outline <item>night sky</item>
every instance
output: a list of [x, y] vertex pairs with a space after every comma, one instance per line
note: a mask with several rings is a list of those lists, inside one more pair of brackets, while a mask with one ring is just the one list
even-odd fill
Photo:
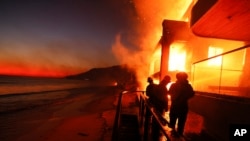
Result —
[[[168, 7], [174, 8], [174, 5], [162, 5], [164, 0], [159, 0], [158, 4], [155, 1], [125, 0], [0, 0], [0, 74], [22, 75], [43, 76], [62, 76], [80, 73], [95, 67], [104, 67], [136, 61], [144, 60], [143, 56], [154, 49], [161, 35], [161, 21], [166, 18], [171, 9], [166, 13]], [[138, 60], [137, 52], [147, 52], [139, 56]]]

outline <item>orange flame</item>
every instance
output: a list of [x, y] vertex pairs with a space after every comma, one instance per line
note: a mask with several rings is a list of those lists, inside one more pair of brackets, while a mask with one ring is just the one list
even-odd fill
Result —
[[185, 42], [175, 42], [171, 44], [170, 49], [169, 66], [169, 71], [185, 71], [186, 69], [185, 67], [186, 57]]
[[130, 67], [136, 70], [138, 80], [141, 85], [140, 89], [145, 89], [147, 77], [160, 71], [161, 49], [159, 48], [155, 49], [162, 35], [162, 23], [164, 19], [183, 21], [188, 19], [189, 13], [191, 9], [191, 5], [193, 5], [193, 0], [182, 0], [178, 1], [174, 0], [158, 0], [157, 2], [153, 0], [134, 0], [135, 8], [137, 16], [138, 15], [137, 19], [140, 22], [135, 23], [131, 29], [134, 30], [131, 36], [134, 37], [135, 33], [138, 35], [135, 39], [134, 43], [137, 43], [138, 49], [136, 53], [131, 50], [120, 42], [121, 34], [117, 34], [116, 40], [112, 47], [112, 50], [118, 59], [122, 64], [126, 64]]

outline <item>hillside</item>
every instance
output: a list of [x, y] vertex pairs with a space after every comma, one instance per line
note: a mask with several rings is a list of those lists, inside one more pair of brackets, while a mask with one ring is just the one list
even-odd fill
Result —
[[116, 65], [118, 66], [107, 67], [105, 68], [94, 68], [86, 72], [75, 75], [72, 75], [65, 78], [72, 79], [79, 79], [88, 81], [92, 81], [108, 83], [116, 83], [119, 85], [123, 85], [129, 83], [135, 83], [136, 81], [135, 75], [133, 71], [121, 66]]

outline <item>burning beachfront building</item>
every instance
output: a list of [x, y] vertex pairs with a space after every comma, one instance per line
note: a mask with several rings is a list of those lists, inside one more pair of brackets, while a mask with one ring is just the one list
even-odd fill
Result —
[[137, 71], [137, 78], [141, 83], [141, 89], [144, 89], [146, 85], [146, 78], [151, 75], [155, 80], [159, 81], [167, 74], [171, 76], [173, 81], [175, 81], [175, 74], [179, 71], [186, 71], [189, 75], [189, 80], [192, 84], [196, 93], [195, 97], [191, 100], [190, 109], [202, 118], [203, 124], [203, 129], [221, 140], [229, 140], [228, 132], [230, 124], [250, 124], [250, 116], [248, 110], [250, 105], [249, 66], [250, 51], [249, 47], [250, 39], [250, 5], [250, 1], [246, 0], [182, 0], [178, 1], [174, 0], [158, 0], [157, 2], [148, 0], [144, 1], [138, 0], [134, 0], [136, 10], [140, 20], [143, 25], [135, 26], [136, 31], [139, 31], [140, 36], [136, 38], [136, 42], [140, 48], [133, 52], [126, 48], [121, 42], [120, 35], [117, 36], [116, 42], [113, 47], [113, 51], [115, 52], [122, 63], [128, 64]]
[[165, 19], [162, 24], [163, 28], [161, 43], [162, 47], [161, 51], [160, 70], [159, 80], [167, 74], [174, 78], [177, 71], [186, 71], [189, 75], [189, 79], [193, 86], [196, 92], [196, 96], [190, 103], [191, 110], [195, 112], [203, 118], [204, 122], [204, 130], [222, 140], [229, 140], [228, 131], [231, 124], [250, 124], [249, 120], [250, 116], [247, 111], [249, 106], [250, 94], [249, 76], [250, 36], [249, 29], [250, 31], [250, 1], [242, 0], [237, 1], [233, 0], [198, 0], [194, 5], [190, 6], [192, 10], [186, 12], [184, 19], [191, 19], [189, 20], [177, 20]]

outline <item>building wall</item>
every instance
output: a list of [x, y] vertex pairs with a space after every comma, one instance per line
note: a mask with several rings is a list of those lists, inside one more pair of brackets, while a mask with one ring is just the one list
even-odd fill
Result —
[[190, 108], [190, 110], [198, 114], [203, 117], [204, 121], [204, 130], [211, 135], [222, 141], [228, 141], [229, 139], [229, 129], [230, 125], [235, 124], [250, 124], [250, 115], [249, 111], [250, 103], [250, 99], [240, 98], [228, 96], [220, 96], [215, 94], [196, 92], [196, 93], [195, 97], [191, 99], [189, 104]]
[[[194, 88], [196, 92], [196, 96], [190, 100], [190, 109], [194, 112], [203, 117], [204, 121], [204, 130], [214, 136], [223, 141], [227, 141], [229, 136], [229, 128], [230, 124], [234, 124], [245, 123], [249, 124], [250, 114], [248, 111], [250, 105], [250, 101], [248, 98], [244, 98], [235, 96], [225, 95], [218, 93], [211, 93], [199, 92]], [[170, 74], [173, 79], [177, 71], [168, 71], [167, 61], [170, 53], [167, 48], [176, 40], [182, 40], [186, 42], [186, 49], [187, 53], [186, 64], [186, 68], [189, 75], [189, 79], [192, 83], [196, 80], [193, 80], [193, 71], [192, 67], [194, 62], [200, 61], [200, 60], [208, 58], [208, 51], [210, 46], [222, 48], [223, 52], [226, 52], [231, 50], [245, 45], [245, 43], [241, 41], [235, 41], [220, 39], [204, 38], [193, 35], [190, 30], [184, 28], [188, 28], [183, 22], [179, 24], [183, 28], [173, 26], [171, 25], [176, 22], [169, 21], [165, 21], [165, 25], [163, 22], [163, 39], [162, 50], [161, 75]], [[248, 75], [249, 65], [249, 51], [247, 51], [246, 63], [244, 65], [244, 73]], [[188, 36], [179, 36], [179, 32], [181, 35], [185, 34]]]

